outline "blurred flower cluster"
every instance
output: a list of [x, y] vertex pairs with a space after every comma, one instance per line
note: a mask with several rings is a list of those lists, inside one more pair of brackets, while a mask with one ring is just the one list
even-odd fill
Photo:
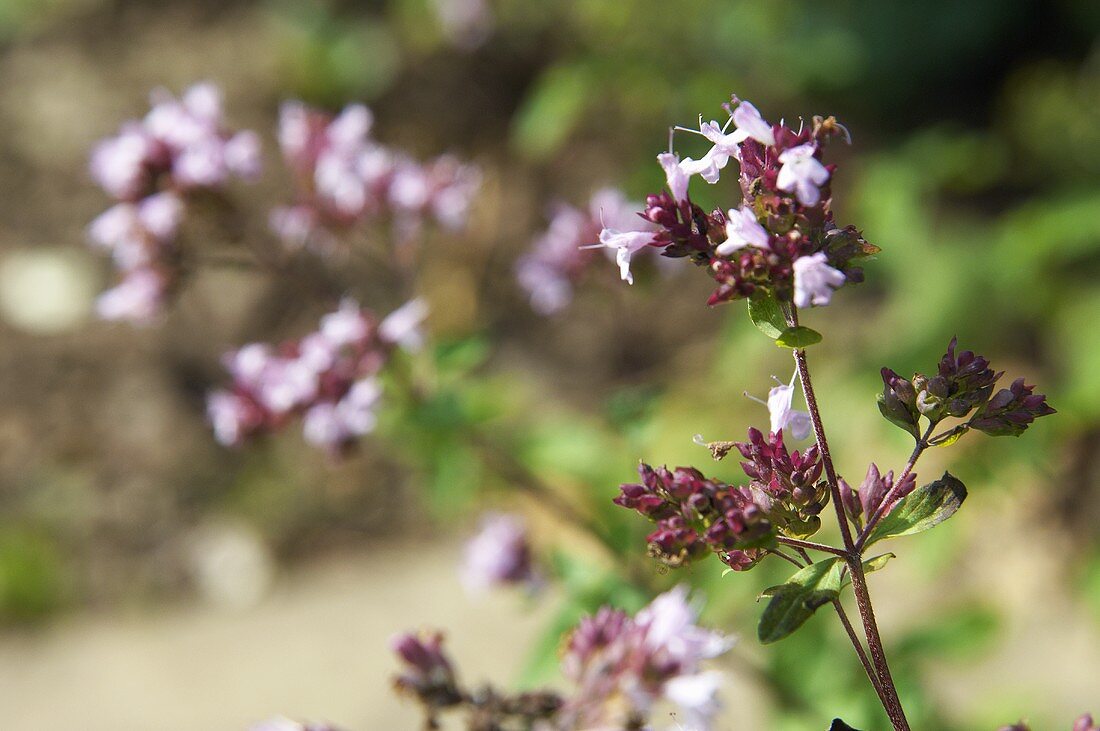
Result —
[[533, 565], [533, 553], [525, 523], [519, 516], [499, 513], [490, 513], [482, 517], [479, 532], [465, 545], [461, 570], [462, 583], [470, 593], [480, 593], [495, 587], [509, 585], [536, 589], [540, 584], [540, 578]]
[[708, 729], [719, 706], [717, 696], [722, 674], [702, 669], [702, 663], [726, 652], [732, 643], [728, 638], [697, 626], [697, 608], [693, 606], [684, 587], [660, 595], [634, 616], [606, 607], [581, 621], [567, 641], [562, 662], [563, 673], [574, 685], [573, 691], [564, 697], [554, 692], [533, 692], [509, 698], [489, 688], [471, 692], [461, 687], [452, 664], [442, 649], [442, 636], [437, 633], [403, 635], [394, 641], [394, 649], [405, 666], [402, 674], [395, 680], [397, 688], [421, 702], [432, 728], [443, 710], [463, 708], [469, 713], [469, 729], [499, 729], [507, 721], [524, 721], [523, 727], [548, 731], [579, 731], [583, 729], [649, 729], [648, 720], [658, 702], [669, 701], [683, 714], [677, 728], [699, 730]]
[[212, 83], [197, 83], [177, 99], [162, 89], [151, 94], [152, 107], [144, 119], [125, 122], [117, 134], [98, 143], [91, 154], [90, 174], [117, 203], [94, 220], [87, 231], [92, 245], [111, 254], [122, 281], [99, 297], [96, 307], [101, 318], [146, 323], [156, 316], [178, 275], [173, 244], [184, 214], [184, 199], [198, 191], [218, 188], [233, 176], [252, 180], [260, 173], [260, 145], [258, 136], [250, 131], [232, 133], [224, 125], [221, 92]]
[[424, 301], [414, 299], [381, 320], [349, 298], [343, 301], [337, 310], [322, 317], [318, 330], [277, 347], [255, 342], [225, 355], [224, 362], [234, 381], [229, 390], [217, 390], [208, 395], [207, 410], [217, 440], [224, 445], [238, 445], [254, 437], [277, 430], [297, 415], [302, 417], [305, 440], [336, 455], [351, 446], [355, 439], [371, 431], [376, 425], [375, 409], [383, 391], [378, 375], [390, 360], [394, 347], [416, 350], [422, 344], [421, 323], [428, 312]]
[[[515, 267], [517, 279], [528, 295], [532, 308], [540, 314], [549, 315], [564, 309], [571, 302], [575, 286], [595, 259], [593, 248], [598, 247], [602, 229], [633, 233], [651, 239], [657, 228], [638, 215], [640, 204], [628, 200], [620, 190], [604, 187], [590, 197], [586, 210], [560, 202], [552, 208], [548, 228], [533, 240], [529, 251], [518, 260]], [[629, 257], [619, 253], [619, 261], [625, 278], [630, 278]]]
[[[1095, 723], [1092, 715], [1087, 713], [1077, 718], [1073, 725], [1071, 731], [1100, 731], [1100, 727]], [[1003, 726], [997, 731], [1031, 731], [1031, 727], [1027, 723], [1022, 722], [1008, 726]]]
[[[712, 146], [701, 159], [682, 158], [672, 150], [657, 156], [666, 176], [668, 191], [647, 196], [643, 216], [659, 228], [655, 235], [606, 226], [600, 236], [601, 244], [616, 251], [624, 280], [630, 281], [629, 262], [637, 252], [656, 246], [668, 257], [690, 257], [696, 264], [706, 267], [719, 286], [708, 301], [713, 304], [765, 293], [801, 308], [829, 304], [833, 292], [848, 282], [862, 281], [862, 271], [853, 264], [856, 259], [876, 253], [879, 249], [865, 241], [855, 227], [837, 227], [831, 207], [831, 180], [836, 167], [821, 162], [826, 144], [837, 137], [847, 139], [847, 131], [832, 118], [815, 117], [811, 125], [797, 128], [766, 122], [753, 104], [731, 97], [725, 123], [700, 121], [698, 129], [677, 128], [704, 137]], [[690, 179], [697, 175], [709, 183], [716, 183], [731, 160], [738, 161], [742, 201], [740, 207], [708, 213], [692, 202], [689, 193]]]
[[464, 227], [470, 206], [480, 184], [480, 173], [474, 168], [446, 155], [422, 164], [402, 153], [379, 144], [370, 137], [374, 115], [363, 105], [350, 105], [334, 117], [291, 100], [281, 106], [278, 136], [283, 156], [294, 175], [299, 195], [295, 204], [274, 209], [270, 218], [271, 228], [289, 248], [308, 248], [320, 253], [332, 252], [352, 228], [370, 219], [387, 219], [399, 241], [406, 241], [418, 234], [426, 217], [454, 231]]

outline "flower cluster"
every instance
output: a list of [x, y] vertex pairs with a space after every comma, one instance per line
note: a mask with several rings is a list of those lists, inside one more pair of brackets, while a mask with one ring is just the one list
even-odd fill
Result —
[[768, 499], [761, 493], [745, 487], [735, 487], [706, 477], [695, 468], [681, 467], [669, 471], [666, 467], [655, 468], [643, 463], [639, 467], [641, 483], [623, 484], [614, 502], [623, 507], [634, 510], [656, 522], [656, 528], [647, 538], [651, 555], [672, 566], [678, 566], [714, 550], [725, 563], [736, 569], [749, 568], [762, 556], [755, 545], [771, 537], [773, 528], [762, 505]]
[[356, 438], [372, 430], [376, 422], [375, 409], [382, 393], [378, 376], [396, 346], [415, 350], [423, 341], [419, 326], [426, 315], [426, 305], [420, 300], [413, 300], [380, 321], [349, 298], [344, 300], [336, 311], [322, 317], [318, 331], [277, 347], [259, 343], [250, 344], [226, 355], [224, 362], [234, 381], [232, 389], [215, 391], [208, 396], [207, 411], [219, 443], [234, 446], [261, 434], [277, 430], [296, 415], [302, 415], [304, 439], [335, 454], [349, 447]]
[[442, 633], [404, 634], [394, 639], [392, 646], [404, 666], [404, 672], [393, 681], [397, 690], [416, 699], [423, 707], [427, 719], [426, 728], [441, 728], [437, 717], [446, 710], [462, 708], [468, 712], [468, 728], [472, 731], [490, 731], [512, 726], [507, 723], [517, 721], [525, 728], [550, 729], [547, 725], [563, 705], [559, 695], [549, 691], [526, 692], [513, 696], [502, 694], [490, 687], [484, 687], [472, 692], [461, 687], [450, 660], [442, 651]]
[[733, 643], [728, 638], [696, 625], [698, 613], [684, 588], [679, 587], [656, 598], [633, 617], [624, 612], [606, 607], [581, 621], [567, 641], [562, 662], [563, 672], [575, 688], [566, 698], [551, 692], [532, 692], [509, 698], [487, 688], [472, 693], [462, 688], [450, 661], [443, 652], [441, 634], [403, 635], [395, 640], [394, 649], [405, 667], [395, 682], [399, 690], [418, 699], [425, 708], [431, 725], [445, 709], [464, 707], [470, 713], [470, 729], [499, 729], [507, 719], [527, 722], [525, 727], [551, 731], [579, 731], [591, 729], [651, 729], [647, 722], [657, 703], [670, 702], [683, 714], [678, 727], [700, 731], [709, 729], [719, 705], [720, 672], [702, 670], [703, 662], [725, 653]]
[[[848, 282], [862, 281], [862, 271], [853, 265], [854, 260], [877, 252], [878, 248], [866, 242], [854, 227], [837, 227], [831, 208], [831, 181], [835, 166], [822, 163], [823, 149], [832, 138], [847, 138], [847, 131], [832, 118], [815, 117], [812, 124], [795, 130], [782, 124], [769, 124], [751, 103], [733, 98], [725, 107], [729, 115], [724, 124], [700, 121], [699, 130], [685, 130], [705, 137], [712, 145], [701, 159], [683, 158], [671, 151], [658, 155], [658, 161], [665, 172], [668, 191], [648, 196], [642, 216], [660, 228], [652, 237], [606, 229], [600, 241], [615, 250], [626, 269], [633, 254], [648, 247], [662, 248], [665, 256], [686, 257], [707, 268], [719, 285], [709, 301], [710, 305], [765, 293], [801, 308], [829, 304], [833, 292]], [[688, 191], [691, 178], [697, 175], [709, 183], [716, 183], [731, 160], [738, 161], [742, 199], [740, 207], [708, 213], [692, 202]]]
[[672, 702], [683, 715], [679, 720], [683, 729], [708, 729], [719, 706], [717, 695], [721, 680], [721, 673], [702, 670], [702, 662], [717, 657], [728, 650], [732, 642], [721, 634], [696, 626], [697, 610], [689, 601], [686, 589], [679, 587], [657, 597], [633, 618], [621, 611], [603, 607], [596, 615], [585, 618], [570, 636], [563, 659], [563, 669], [569, 680], [576, 684], [576, 692], [565, 702], [558, 729], [642, 728], [655, 705], [662, 700]]
[[916, 374], [908, 381], [889, 368], [881, 369], [884, 388], [878, 399], [880, 411], [887, 420], [908, 431], [917, 439], [921, 439], [921, 416], [928, 421], [928, 433], [945, 418], [970, 419], [950, 430], [931, 438], [930, 444], [938, 444], [960, 436], [971, 428], [993, 436], [1021, 435], [1036, 418], [1055, 413], [1043, 394], [1034, 394], [1034, 386], [1026, 386], [1022, 378], [1013, 382], [1009, 388], [994, 392], [995, 385], [1004, 372], [993, 372], [985, 358], [967, 350], [956, 355], [957, 338], [953, 338], [938, 366], [937, 374], [930, 376]]
[[532, 550], [526, 526], [521, 518], [512, 515], [494, 513], [483, 516], [479, 532], [466, 544], [463, 554], [461, 579], [464, 586], [472, 593], [480, 593], [494, 587], [506, 585], [518, 585], [535, 588], [541, 583], [533, 565]]
[[143, 119], [126, 122], [116, 136], [98, 142], [91, 155], [90, 174], [117, 203], [94, 220], [87, 231], [91, 245], [110, 253], [121, 275], [120, 283], [100, 296], [96, 309], [102, 318], [146, 323], [158, 314], [179, 273], [175, 264], [174, 240], [183, 217], [185, 197], [197, 191], [217, 188], [233, 176], [253, 180], [260, 171], [260, 147], [258, 135], [250, 131], [232, 133], [224, 126], [221, 93], [212, 83], [200, 83], [188, 89], [178, 100], [162, 89], [152, 93], [152, 108]]
[[389, 220], [399, 238], [405, 241], [416, 234], [428, 217], [452, 231], [464, 227], [470, 206], [481, 182], [477, 169], [444, 155], [423, 165], [369, 138], [374, 117], [367, 107], [353, 104], [334, 117], [292, 100], [281, 106], [278, 137], [282, 153], [297, 182], [298, 200], [294, 205], [275, 209], [270, 216], [271, 227], [287, 246], [327, 252], [337, 246], [340, 236], [364, 221], [383, 218]]
[[[655, 226], [637, 215], [638, 204], [628, 200], [621, 191], [609, 187], [593, 193], [585, 210], [564, 203], [558, 204], [552, 209], [549, 227], [532, 242], [530, 250], [517, 261], [515, 270], [518, 281], [528, 295], [532, 308], [540, 314], [549, 315], [564, 309], [572, 299], [574, 286], [595, 259], [592, 249], [604, 245], [595, 243], [607, 239], [608, 234], [600, 235], [604, 228], [625, 235], [635, 234], [647, 241], [656, 230]], [[623, 278], [632, 281], [628, 255], [618, 254]]]
[[642, 482], [621, 485], [615, 504], [634, 510], [656, 522], [657, 527], [647, 538], [651, 554], [669, 565], [677, 566], [713, 551], [726, 564], [737, 571], [751, 568], [764, 554], [762, 550], [772, 544], [776, 535], [802, 537], [812, 535], [820, 528], [819, 514], [828, 501], [828, 487], [821, 478], [823, 468], [816, 444], [803, 451], [789, 452], [783, 441], [783, 431], [773, 432], [766, 438], [759, 430], [749, 429], [747, 442], [715, 443], [721, 447], [712, 450], [718, 459], [735, 447], [745, 460], [740, 466], [751, 481], [748, 486], [737, 487], [706, 477], [695, 468], [681, 467], [671, 470], [641, 464], [639, 471]]

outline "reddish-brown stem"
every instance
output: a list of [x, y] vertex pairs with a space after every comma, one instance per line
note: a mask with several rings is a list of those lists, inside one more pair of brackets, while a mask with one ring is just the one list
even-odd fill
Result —
[[766, 549], [768, 553], [783, 559], [797, 566], [799, 569], [804, 568], [804, 565], [797, 559], [777, 549], [772, 548], [770, 549]]
[[777, 539], [779, 543], [800, 549], [806, 549], [824, 552], [847, 558], [847, 553], [842, 549], [827, 545], [783, 536], [779, 536]]
[[[831, 457], [809, 371], [805, 349], [795, 349], [794, 356], [820, 455], [845, 548], [844, 555], [851, 577], [853, 590], [876, 675], [880, 682], [882, 692], [880, 698], [895, 731], [911, 731], [906, 718], [891, 675], [867, 587], [860, 554], [856, 550], [849, 523], [840, 498], [839, 482]], [[788, 307], [785, 312], [788, 325], [794, 327], [798, 325], [797, 311], [792, 307]]]

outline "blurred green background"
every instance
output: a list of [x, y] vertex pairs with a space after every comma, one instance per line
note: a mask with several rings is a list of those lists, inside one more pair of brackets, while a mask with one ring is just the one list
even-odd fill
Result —
[[[607, 525], [618, 548], [659, 586], [689, 579], [708, 595], [707, 620], [743, 635], [729, 686], [729, 728], [821, 729], [834, 714], [863, 729], [883, 728], [874, 697], [834, 622], [816, 617], [801, 634], [767, 649], [755, 645], [756, 594], [783, 571], [721, 577], [715, 561], [666, 575], [643, 559], [645, 524], [608, 503], [639, 460], [695, 465], [734, 480], [737, 464], [714, 465], [690, 437], [737, 438], [767, 415], [741, 392], [765, 393], [771, 374], [789, 378], [790, 361], [750, 326], [742, 304], [705, 308], [711, 280], [691, 268], [620, 287], [612, 264], [592, 272], [570, 309], [548, 320], [532, 313], [511, 272], [556, 199], [581, 205], [597, 187], [617, 183], [638, 199], [664, 182], [653, 156], [665, 148], [668, 126], [716, 116], [731, 91], [754, 102], [769, 119], [835, 114], [852, 131], [853, 147], [838, 151], [834, 209], [884, 250], [867, 268], [867, 281], [806, 318], [827, 337], [810, 355], [840, 472], [857, 481], [872, 457], [885, 469], [905, 462], [908, 438], [879, 418], [873, 402], [883, 364], [903, 373], [932, 368], [951, 336], [1047, 393], [1059, 412], [1016, 440], [972, 436], [921, 463], [925, 478], [949, 466], [972, 490], [967, 506], [948, 527], [893, 547], [900, 557], [870, 583], [915, 729], [982, 729], [1028, 717], [1036, 729], [1064, 728], [1100, 696], [1100, 286], [1100, 5], [1093, 1], [766, 2], [621, 0], [162, 1], [0, 0], [0, 591], [0, 705], [10, 729], [234, 729], [273, 713], [328, 718], [352, 728], [415, 728], [415, 713], [388, 695], [386, 636], [419, 623], [447, 628], [460, 664], [504, 684], [551, 679], [559, 633], [604, 599], [635, 605], [642, 597], [608, 578], [602, 553], [523, 500], [479, 456], [467, 437], [474, 431], [503, 445], [529, 469]], [[90, 301], [109, 279], [109, 263], [82, 247], [84, 225], [108, 204], [85, 172], [89, 147], [143, 110], [151, 87], [177, 90], [205, 78], [225, 89], [229, 122], [264, 136], [267, 170], [259, 185], [233, 188], [234, 219], [199, 210], [187, 219], [184, 244], [218, 249], [265, 233], [267, 209], [290, 196], [273, 137], [278, 101], [294, 97], [332, 109], [363, 100], [377, 113], [377, 139], [424, 157], [450, 150], [481, 165], [486, 180], [465, 236], [431, 235], [415, 288], [432, 302], [435, 346], [424, 360], [436, 389], [426, 405], [394, 404], [360, 454], [336, 464], [304, 445], [295, 430], [241, 453], [217, 448], [203, 420], [203, 393], [224, 378], [217, 358], [234, 344], [301, 335], [343, 290], [384, 312], [400, 299], [385, 267], [315, 267], [281, 278], [231, 270], [199, 271], [161, 325], [142, 330], [93, 322]], [[482, 506], [524, 509], [567, 580], [536, 607], [516, 597], [465, 598], [453, 577], [458, 545]], [[704, 205], [732, 206], [738, 193], [730, 175], [716, 187], [694, 188]]]

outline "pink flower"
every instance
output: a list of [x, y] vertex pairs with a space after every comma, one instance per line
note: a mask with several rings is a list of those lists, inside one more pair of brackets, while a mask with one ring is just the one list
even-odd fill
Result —
[[794, 274], [794, 304], [801, 309], [817, 305], [829, 305], [834, 290], [844, 285], [846, 278], [842, 272], [828, 265], [826, 256], [822, 251], [812, 255], [796, 259], [792, 266]]
[[118, 136], [106, 139], [98, 143], [93, 149], [90, 162], [90, 171], [93, 178], [111, 196], [120, 200], [129, 199], [139, 194], [147, 183], [148, 172], [146, 164], [154, 152], [153, 143], [142, 127], [135, 123], [127, 123], [121, 130]]
[[600, 244], [596, 245], [615, 250], [616, 261], [620, 269], [621, 279], [629, 284], [633, 284], [633, 275], [629, 268], [633, 255], [649, 246], [653, 241], [653, 233], [649, 231], [621, 231], [604, 228], [599, 237]]
[[102, 318], [108, 320], [125, 320], [137, 324], [148, 324], [159, 314], [165, 294], [165, 283], [163, 277], [157, 272], [151, 269], [142, 267], [127, 271], [119, 284], [99, 295], [96, 301], [96, 312]]
[[829, 178], [828, 169], [815, 157], [816, 147], [813, 143], [806, 143], [786, 150], [779, 155], [779, 161], [782, 165], [775, 180], [778, 189], [787, 192], [795, 192], [798, 200], [802, 205], [811, 206], [816, 205], [820, 199], [820, 188]]
[[408, 302], [392, 312], [379, 324], [379, 336], [387, 342], [394, 343], [411, 352], [415, 352], [422, 348], [424, 341], [424, 335], [421, 327], [429, 312], [428, 302], [421, 298], [416, 298]]
[[344, 298], [341, 302], [338, 310], [322, 317], [320, 324], [320, 333], [335, 347], [339, 348], [367, 338], [370, 329], [370, 325], [362, 310], [356, 302], [349, 298]]
[[674, 198], [678, 202], [686, 200], [690, 176], [681, 165], [679, 155], [674, 153], [660, 153], [657, 157], [659, 163], [665, 172], [668, 187]]
[[772, 126], [765, 121], [756, 107], [747, 101], [741, 101], [732, 112], [732, 119], [737, 128], [735, 135], [740, 137], [740, 141], [744, 139], [751, 138], [767, 146], [772, 146], [776, 144]]
[[762, 249], [768, 249], [770, 240], [767, 230], [759, 223], [753, 210], [745, 205], [738, 209], [729, 209], [726, 226], [727, 240], [717, 247], [716, 253], [722, 256], [727, 256], [746, 246], [755, 246]]
[[730, 639], [696, 625], [697, 608], [689, 602], [686, 589], [678, 587], [657, 597], [633, 618], [622, 612], [605, 608], [594, 616], [583, 620], [571, 636], [563, 658], [563, 670], [578, 686], [563, 708], [561, 720], [565, 728], [608, 729], [624, 727], [624, 722], [635, 714], [647, 715], [656, 703], [666, 699], [677, 705], [692, 729], [708, 730], [719, 705], [717, 697], [721, 676], [702, 670], [702, 663], [727, 651], [732, 644]]
[[812, 423], [808, 412], [793, 409], [794, 384], [798, 376], [797, 370], [793, 373], [790, 385], [780, 384], [770, 389], [766, 405], [769, 411], [771, 432], [776, 433], [783, 429], [788, 429], [792, 437], [796, 440], [806, 439], [810, 435], [812, 428]]
[[464, 586], [470, 593], [482, 593], [495, 586], [524, 584], [532, 588], [538, 583], [532, 564], [531, 548], [525, 523], [518, 516], [493, 513], [482, 517], [479, 531], [466, 545], [463, 551], [461, 579]]

